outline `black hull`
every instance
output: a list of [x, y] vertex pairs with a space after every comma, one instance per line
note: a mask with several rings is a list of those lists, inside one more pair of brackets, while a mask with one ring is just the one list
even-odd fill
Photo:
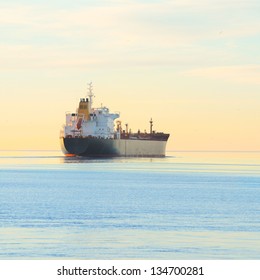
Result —
[[152, 157], [161, 157], [165, 156], [165, 150], [166, 144], [168, 137], [165, 139], [159, 139], [153, 140], [141, 139], [109, 139], [87, 138], [61, 138], [61, 146], [63, 151], [65, 155], [73, 155], [89, 157], [108, 157], [129, 156]]
[[113, 140], [111, 139], [101, 139], [81, 138], [63, 138], [63, 145], [65, 150], [65, 154], [69, 154], [81, 156], [87, 156], [92, 157], [101, 156], [99, 157], [106, 156], [117, 156], [119, 155], [117, 151], [113, 146]]

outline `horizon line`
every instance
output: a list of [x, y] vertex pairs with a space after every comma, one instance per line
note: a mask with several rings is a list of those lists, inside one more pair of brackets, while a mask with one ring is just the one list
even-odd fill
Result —
[[[184, 149], [186, 150], [166, 150], [166, 152], [260, 152], [260, 150], [188, 150]], [[59, 149], [0, 149], [0, 151], [58, 151], [63, 152]]]

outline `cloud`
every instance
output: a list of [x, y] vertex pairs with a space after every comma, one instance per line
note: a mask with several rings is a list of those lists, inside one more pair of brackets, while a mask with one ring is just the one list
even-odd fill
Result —
[[234, 82], [238, 84], [244, 83], [249, 84], [255, 84], [260, 85], [260, 66], [258, 65], [235, 65], [231, 66], [213, 67], [203, 68], [199, 68], [184, 72], [183, 74], [186, 76], [196, 77], [200, 77], [208, 79], [213, 79], [229, 81]]
[[[34, 33], [39, 32], [43, 34], [48, 33], [60, 37], [67, 37], [71, 36], [75, 37], [93, 35], [101, 35], [117, 33], [120, 37], [130, 33], [134, 38], [134, 35], [151, 36], [152, 31], [156, 32], [157, 36], [166, 34], [175, 36], [182, 34], [180, 40], [190, 41], [191, 39], [200, 35], [205, 35], [205, 31], [209, 30], [215, 24], [219, 25], [219, 21], [225, 23], [234, 17], [236, 11], [250, 5], [251, 1], [241, 1], [235, 4], [235, 1], [225, 2], [221, 0], [204, 0], [197, 2], [189, 0], [176, 0], [174, 1], [157, 1], [153, 2], [135, 1], [100, 1], [99, 5], [93, 5], [93, 4], [77, 6], [72, 9], [59, 7], [53, 8], [48, 0], [44, 5], [36, 4], [28, 6], [20, 5], [7, 5], [0, 9], [0, 24], [2, 28], [10, 26], [15, 27], [21, 32], [30, 32]], [[196, 31], [204, 31], [203, 34], [195, 34]], [[233, 14], [228, 14], [231, 7], [233, 10]]]
[[[6, 4], [0, 10], [0, 29], [2, 41], [0, 45], [1, 52], [0, 56], [1, 68], [24, 67], [23, 68], [76, 66], [80, 67], [90, 65], [134, 65], [176, 65], [193, 64], [212, 59], [210, 57], [220, 57], [224, 55], [231, 59], [235, 57], [233, 49], [238, 47], [237, 39], [259, 35], [260, 24], [259, 20], [255, 22], [249, 15], [242, 21], [234, 21], [228, 11], [233, 10], [233, 14], [246, 8], [252, 9], [258, 5], [255, 1], [238, 1], [232, 0], [227, 3], [222, 0], [202, 0], [198, 2], [187, 0], [166, 1], [99, 1], [86, 4], [76, 1], [74, 6], [58, 5], [53, 6], [51, 2], [47, 1], [43, 4], [21, 5], [17, 4], [13, 5]], [[223, 46], [229, 46], [229, 50]], [[246, 56], [246, 50], [243, 55]]]

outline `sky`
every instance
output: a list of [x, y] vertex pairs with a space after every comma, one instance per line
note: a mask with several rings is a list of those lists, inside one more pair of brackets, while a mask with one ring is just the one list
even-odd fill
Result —
[[254, 0], [159, 0], [121, 0], [66, 0], [38, 1], [34, 0], [6, 1], [0, 0], [0, 141], [0, 150], [11, 149], [59, 149], [59, 132], [65, 121], [65, 111], [75, 111], [80, 98], [87, 96], [87, 82], [93, 81], [95, 95], [94, 106], [103, 105], [109, 107], [111, 112], [119, 110], [122, 123], [128, 123], [132, 131], [149, 129], [149, 119], [153, 118], [155, 131], [171, 133], [167, 146], [167, 150], [232, 150], [251, 151], [260, 150], [260, 0]]

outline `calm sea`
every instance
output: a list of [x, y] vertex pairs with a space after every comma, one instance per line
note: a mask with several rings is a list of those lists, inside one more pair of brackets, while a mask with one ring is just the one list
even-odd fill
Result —
[[160, 259], [260, 259], [260, 152], [168, 152], [166, 158], [124, 158], [106, 159], [66, 158], [58, 151], [0, 151], [0, 259]]

